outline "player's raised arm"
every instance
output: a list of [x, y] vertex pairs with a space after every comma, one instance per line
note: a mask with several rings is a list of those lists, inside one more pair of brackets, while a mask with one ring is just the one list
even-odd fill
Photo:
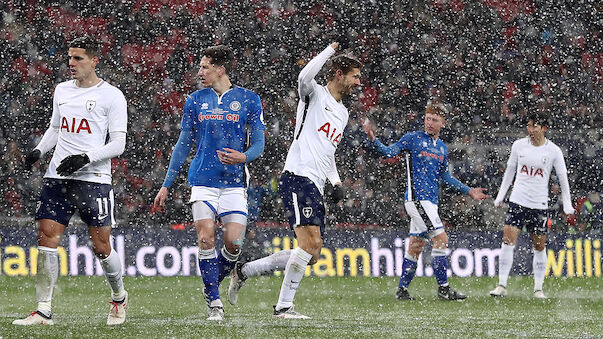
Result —
[[305, 97], [313, 92], [313, 88], [316, 84], [316, 81], [314, 79], [321, 69], [331, 56], [333, 56], [338, 48], [339, 45], [336, 41], [328, 46], [320, 53], [311, 60], [308, 63], [301, 71], [298, 77], [298, 91], [301, 99]]
[[406, 134], [400, 138], [400, 140], [393, 144], [388, 146], [384, 145], [374, 134], [373, 130], [372, 125], [368, 119], [363, 123], [363, 128], [366, 133], [369, 140], [369, 146], [374, 148], [376, 150], [382, 155], [388, 158], [394, 157], [399, 154], [403, 149], [407, 149], [408, 145], [412, 138], [410, 134]]

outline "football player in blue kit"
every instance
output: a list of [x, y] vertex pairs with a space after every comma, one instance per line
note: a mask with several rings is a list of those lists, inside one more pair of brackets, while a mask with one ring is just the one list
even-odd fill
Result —
[[[199, 267], [205, 287], [204, 294], [209, 310], [208, 320], [220, 321], [224, 320], [224, 309], [220, 299], [218, 287], [223, 278], [229, 274], [237, 261], [243, 244], [247, 219], [247, 203], [246, 188], [249, 176], [246, 164], [258, 158], [264, 150], [264, 125], [262, 115], [262, 106], [259, 96], [250, 90], [237, 86], [233, 86], [228, 75], [233, 68], [234, 56], [232, 50], [225, 46], [221, 45], [207, 48], [203, 52], [198, 74], [205, 88], [192, 93], [187, 99], [185, 103], [180, 136], [174, 148], [165, 180], [154, 201], [154, 207], [159, 210], [163, 210], [169, 187], [173, 184], [193, 145], [196, 145], [196, 152], [188, 170], [188, 182], [191, 187], [191, 197], [192, 213], [198, 237], [199, 251]], [[215, 248], [215, 235], [216, 217], [222, 221], [224, 233], [224, 245], [219, 252]], [[251, 143], [245, 150], [248, 133]]]
[[445, 122], [446, 108], [440, 103], [427, 104], [424, 122], [424, 131], [411, 132], [402, 136], [399, 141], [389, 146], [385, 146], [375, 136], [371, 123], [367, 121], [363, 126], [370, 141], [369, 145], [381, 154], [389, 158], [405, 152], [406, 170], [406, 177], [405, 208], [411, 218], [410, 229], [410, 243], [403, 259], [402, 272], [396, 297], [401, 300], [413, 300], [408, 291], [409, 285], [414, 277], [419, 257], [425, 245], [427, 238], [432, 240], [432, 265], [438, 285], [438, 296], [443, 299], [450, 300], [463, 300], [467, 296], [452, 289], [448, 284], [446, 251], [448, 244], [448, 238], [443, 225], [438, 214], [438, 199], [439, 185], [442, 181], [452, 188], [477, 200], [482, 200], [487, 198], [483, 188], [470, 188], [451, 175], [448, 168], [448, 148], [439, 138], [440, 131], [444, 126]]

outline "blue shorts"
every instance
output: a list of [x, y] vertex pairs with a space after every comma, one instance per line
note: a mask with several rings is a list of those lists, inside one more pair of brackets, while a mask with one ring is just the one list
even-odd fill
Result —
[[538, 235], [543, 235], [547, 234], [550, 221], [548, 217], [548, 210], [531, 209], [511, 202], [509, 202], [509, 209], [506, 216], [505, 225], [513, 226], [522, 229], [525, 227], [526, 231]]
[[315, 225], [320, 227], [321, 237], [324, 233], [325, 223], [324, 224], [325, 208], [322, 195], [314, 183], [309, 178], [296, 175], [286, 171], [281, 176], [279, 184], [280, 191], [286, 215], [292, 230], [299, 225]]
[[83, 222], [90, 226], [100, 227], [103, 226], [111, 226], [115, 224], [114, 213], [114, 196], [112, 185], [75, 180], [71, 180], [44, 178], [39, 205], [35, 217], [36, 220], [45, 219], [50, 219], [67, 226], [71, 218], [77, 209]]

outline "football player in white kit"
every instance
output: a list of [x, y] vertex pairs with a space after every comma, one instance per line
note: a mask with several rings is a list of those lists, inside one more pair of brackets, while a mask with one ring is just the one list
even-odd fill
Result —
[[232, 304], [237, 302], [239, 290], [246, 278], [285, 267], [285, 271], [278, 302], [274, 307], [274, 316], [279, 318], [310, 319], [294, 310], [293, 299], [307, 266], [315, 263], [319, 257], [323, 243], [325, 210], [323, 198], [325, 183], [327, 179], [334, 185], [334, 198], [339, 199], [343, 197], [341, 182], [335, 163], [335, 151], [343, 136], [343, 132], [348, 122], [348, 111], [341, 101], [343, 97], [352, 94], [355, 88], [360, 85], [361, 63], [352, 57], [341, 55], [332, 58], [328, 70], [328, 82], [326, 86], [318, 85], [314, 79], [325, 63], [335, 54], [336, 50], [346, 48], [347, 41], [343, 38], [328, 46], [304, 67], [298, 76], [298, 90], [300, 98], [298, 105], [294, 138], [289, 150], [279, 186], [287, 217], [298, 241], [298, 247], [286, 254], [281, 252], [237, 267], [233, 271], [227, 297]]
[[509, 206], [503, 232], [503, 239], [499, 260], [499, 284], [494, 290], [490, 291], [490, 295], [496, 297], [505, 296], [508, 277], [513, 263], [513, 254], [517, 239], [523, 227], [531, 234], [533, 250], [534, 298], [547, 298], [543, 292], [543, 285], [547, 260], [546, 251], [546, 238], [549, 220], [547, 212], [548, 206], [549, 178], [554, 167], [560, 185], [564, 212], [569, 215], [575, 213], [572, 205], [565, 161], [561, 149], [545, 137], [548, 126], [547, 119], [543, 114], [533, 114], [528, 117], [527, 129], [529, 136], [518, 140], [513, 143], [506, 169], [499, 192], [494, 202], [495, 207], [501, 207], [507, 192], [513, 182], [513, 187], [509, 200]]
[[[94, 253], [98, 257], [111, 290], [111, 306], [107, 321], [108, 326], [125, 322], [128, 294], [123, 286], [121, 259], [110, 243], [110, 229], [115, 224], [114, 211], [114, 195], [111, 183], [111, 158], [121, 155], [125, 148], [127, 125], [127, 102], [121, 91], [98, 77], [95, 68], [99, 61], [99, 43], [90, 37], [84, 36], [71, 41], [69, 45], [69, 68], [73, 79], [56, 85], [53, 101], [53, 110], [50, 125], [39, 144], [26, 156], [25, 165], [27, 169], [47, 152], [55, 148], [52, 158], [44, 177], [40, 201], [35, 217], [38, 227], [38, 248], [36, 286], [37, 310], [25, 318], [13, 321], [15, 325], [53, 325], [51, 308], [52, 294], [58, 275], [58, 258], [57, 247], [71, 217], [77, 209], [82, 220], [87, 224]], [[106, 143], [107, 133], [110, 139]]]

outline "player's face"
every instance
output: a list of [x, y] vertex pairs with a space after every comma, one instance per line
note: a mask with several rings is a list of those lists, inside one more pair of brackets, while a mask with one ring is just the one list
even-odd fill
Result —
[[531, 119], [527, 124], [527, 128], [530, 139], [533, 142], [541, 140], [544, 138], [544, 134], [548, 127], [537, 124], [539, 123], [534, 123]]
[[203, 57], [201, 61], [200, 67], [198, 75], [204, 87], [213, 87], [213, 86], [223, 74], [224, 74], [225, 70], [223, 66], [218, 66], [211, 63], [212, 59], [207, 57]]
[[427, 113], [426, 113], [424, 121], [426, 133], [430, 135], [431, 136], [439, 136], [440, 131], [441, 129], [444, 125], [445, 121], [444, 117], [441, 116], [437, 114]]
[[68, 52], [69, 60], [69, 67], [71, 75], [73, 78], [79, 81], [84, 80], [91, 76], [94, 72], [96, 66], [98, 62], [98, 57], [91, 57], [87, 54], [83, 48], [69, 48]]
[[359, 68], [355, 68], [345, 74], [343, 74], [341, 79], [342, 83], [343, 93], [349, 95], [353, 93], [356, 88], [360, 86], [360, 83], [361, 73]]

